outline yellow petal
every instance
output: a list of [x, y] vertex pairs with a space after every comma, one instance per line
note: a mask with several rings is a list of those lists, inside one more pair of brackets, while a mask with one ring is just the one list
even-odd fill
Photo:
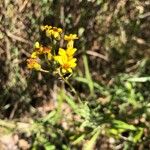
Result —
[[41, 65], [37, 63], [36, 64], [35, 62], [34, 67], [36, 70], [40, 70], [41, 69]]
[[43, 32], [45, 30], [45, 26], [42, 25], [40, 28]]
[[58, 32], [61, 33], [62, 33], [62, 29], [60, 28], [58, 28]]
[[39, 42], [36, 42], [34, 46], [36, 49], [40, 48], [40, 46]]
[[66, 52], [69, 57], [72, 56], [73, 56], [73, 55], [77, 49], [75, 48], [68, 47], [66, 51]]
[[62, 64], [66, 64], [68, 62], [68, 58], [66, 54], [60, 57], [62, 57]]
[[54, 56], [54, 60], [57, 61], [60, 59], [60, 56]]
[[37, 52], [33, 52], [31, 55], [31, 58], [37, 58], [38, 54], [37, 56]]
[[75, 68], [77, 64], [75, 63], [71, 63], [70, 67], [71, 65], [71, 68]]
[[72, 68], [76, 67], [77, 64], [74, 62], [76, 62], [76, 58], [74, 58], [70, 60], [69, 63], [70, 67]]
[[68, 68], [67, 71], [71, 73], [72, 73], [72, 69], [70, 68]]
[[69, 39], [67, 34], [66, 36], [65, 34], [64, 39], [64, 40], [68, 40]]
[[69, 61], [72, 63], [76, 62], [78, 60], [75, 58], [73, 58]]
[[78, 39], [78, 38], [76, 34], [69, 34], [71, 35], [66, 35], [64, 36], [64, 40], [68, 40], [66, 41], [73, 40]]
[[54, 37], [55, 38], [59, 38], [60, 36], [58, 32], [54, 32], [52, 33]]
[[47, 30], [46, 31], [46, 35], [47, 37], [51, 37], [51, 36], [53, 32], [53, 30], [49, 29]]
[[52, 30], [52, 26], [50, 26], [46, 25], [46, 29], [50, 30], [51, 28]]
[[66, 73], [67, 72], [66, 69], [62, 68], [62, 73]]
[[64, 49], [60, 48], [59, 49], [59, 50], [58, 54], [62, 56], [65, 55], [66, 55], [66, 51]]
[[58, 63], [62, 65], [63, 64], [62, 57], [60, 56], [54, 56], [54, 60], [58, 62]]

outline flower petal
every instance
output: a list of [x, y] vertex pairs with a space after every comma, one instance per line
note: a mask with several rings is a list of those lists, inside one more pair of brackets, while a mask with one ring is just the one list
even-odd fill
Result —
[[68, 71], [66, 69], [62, 68], [62, 73], [66, 73]]
[[31, 55], [31, 58], [37, 58], [38, 56], [37, 52], [33, 52]]
[[58, 54], [61, 55], [61, 56], [66, 55], [66, 51], [62, 48], [59, 48], [59, 50]]
[[68, 68], [67, 71], [71, 73], [72, 73], [72, 69], [70, 68]]
[[73, 55], [76, 51], [77, 49], [76, 48], [68, 47], [66, 51], [66, 52], [69, 57], [72, 56], [73, 56]]
[[54, 60], [58, 62], [58, 63], [62, 65], [63, 64], [62, 57], [60, 56], [54, 56]]

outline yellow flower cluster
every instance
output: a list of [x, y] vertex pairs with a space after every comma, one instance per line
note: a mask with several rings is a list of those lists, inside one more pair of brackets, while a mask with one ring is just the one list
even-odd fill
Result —
[[60, 39], [61, 33], [62, 33], [62, 29], [60, 28], [50, 26], [46, 25], [47, 26], [41, 26], [41, 30], [46, 32], [46, 36], [50, 38], [53, 37], [56, 39]]
[[[31, 55], [31, 57], [27, 60], [27, 64], [28, 68], [33, 69], [44, 71], [47, 71], [43, 69], [42, 69], [40, 64], [38, 62], [38, 58], [40, 61], [40, 55], [45, 55], [47, 60], [49, 61], [52, 66], [54, 71], [59, 71], [58, 73], [64, 74], [68, 73], [72, 73], [72, 71], [76, 66], [77, 65], [76, 63], [77, 59], [73, 57], [77, 49], [75, 48], [74, 47], [74, 40], [78, 39], [77, 35], [75, 34], [71, 34], [69, 35], [65, 35], [63, 39], [66, 41], [67, 41], [67, 47], [66, 49], [60, 48], [57, 50], [53, 43], [48, 44], [53, 46], [52, 47], [48, 46], [49, 47], [46, 47], [42, 45], [38, 42], [36, 42], [34, 46], [34, 50]], [[44, 31], [45, 31], [47, 37], [52, 38], [60, 39], [61, 37], [62, 29], [60, 28], [50, 26], [46, 25], [47, 26], [41, 26], [41, 30]], [[57, 52], [58, 50], [58, 54], [56, 55], [55, 55]]]
[[72, 73], [72, 69], [76, 67], [76, 60], [78, 59], [74, 58], [73, 59], [73, 55], [76, 50], [75, 48], [70, 48], [72, 47], [68, 48], [65, 50], [61, 48], [59, 48], [59, 50], [58, 55], [54, 57], [54, 60], [58, 62], [60, 65], [60, 66], [62, 73], [66, 73], [67, 72]]
[[66, 73], [67, 72], [72, 73], [72, 69], [76, 67], [76, 61], [77, 59], [73, 57], [75, 52], [76, 52], [76, 50], [78, 49], [74, 48], [74, 40], [79, 38], [77, 36], [76, 34], [69, 34], [71, 35], [66, 35], [64, 36], [64, 40], [68, 41], [67, 45], [67, 49], [66, 50], [61, 48], [59, 48], [58, 56], [55, 56], [54, 59], [60, 64], [62, 73]]
[[53, 48], [49, 47], [46, 47], [39, 44], [39, 42], [36, 42], [34, 46], [34, 48], [35, 48], [33, 53], [31, 54], [31, 58], [36, 58], [40, 55], [45, 54], [47, 54], [48, 60], [51, 60], [52, 58], [51, 49]]
[[45, 47], [39, 44], [39, 42], [36, 42], [34, 46], [34, 51], [32, 53], [30, 58], [28, 59], [27, 60], [27, 67], [30, 69], [42, 70], [40, 71], [44, 70], [42, 69], [40, 64], [38, 63], [37, 59], [38, 59], [40, 55], [47, 55], [47, 59], [50, 60], [52, 59], [51, 48], [47, 47]]

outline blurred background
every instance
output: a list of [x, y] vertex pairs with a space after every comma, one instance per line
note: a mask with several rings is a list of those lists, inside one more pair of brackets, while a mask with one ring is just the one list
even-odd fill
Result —
[[[47, 139], [47, 148], [35, 135], [36, 132], [28, 134], [23, 131], [11, 129], [11, 136], [6, 136], [6, 140], [4, 140], [4, 127], [10, 124], [13, 126], [15, 122], [27, 122], [27, 124], [44, 117], [58, 107], [58, 96], [62, 97], [59, 91], [63, 86], [67, 91], [71, 93], [66, 85], [62, 86], [62, 82], [54, 76], [35, 71], [30, 71], [26, 66], [26, 61], [33, 50], [33, 46], [36, 41], [42, 42], [46, 40], [45, 36], [40, 30], [40, 25], [51, 25], [61, 27], [67, 34], [72, 33], [76, 33], [80, 39], [75, 41], [75, 46], [78, 50], [76, 56], [78, 60], [78, 65], [74, 72], [73, 76], [69, 79], [72, 84], [79, 93], [82, 99], [87, 102], [91, 111], [95, 110], [100, 119], [101, 113], [106, 114], [109, 112], [124, 122], [139, 125], [144, 129], [142, 136], [146, 139], [143, 143], [133, 144], [129, 143], [123, 138], [120, 140], [115, 140], [104, 133], [97, 141], [94, 148], [88, 149], [132, 149], [146, 150], [150, 149], [149, 133], [149, 120], [150, 112], [148, 106], [150, 106], [150, 14], [150, 0], [145, 0], [77, 0], [0, 0], [0, 86], [0, 116], [2, 123], [0, 123], [0, 140], [2, 144], [6, 143], [5, 149], [10, 149], [8, 145], [13, 145], [14, 149], [45, 149], [49, 150], [54, 149], [81, 149], [91, 135], [86, 136], [85, 141], [74, 145], [69, 135], [77, 136], [78, 132], [82, 136], [77, 128], [82, 121], [75, 116], [66, 103], [61, 104], [65, 114], [69, 113], [75, 117], [72, 122], [79, 120], [78, 124], [73, 123], [69, 124], [64, 121], [59, 121], [51, 128], [55, 130], [54, 136], [50, 135], [44, 135], [44, 138]], [[102, 106], [97, 112], [95, 109], [98, 105]], [[63, 123], [69, 125], [65, 131]], [[124, 132], [126, 138], [129, 134], [127, 130]], [[42, 123], [42, 128], [47, 129]], [[54, 139], [59, 140], [59, 137], [61, 140], [56, 142]], [[108, 115], [102, 117], [106, 119]], [[126, 145], [122, 144], [124, 140]], [[94, 122], [98, 123], [98, 119]], [[84, 134], [87, 135], [87, 130]], [[129, 99], [129, 92], [131, 97]]]

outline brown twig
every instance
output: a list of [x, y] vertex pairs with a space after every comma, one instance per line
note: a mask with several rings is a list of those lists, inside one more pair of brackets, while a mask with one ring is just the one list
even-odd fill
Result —
[[101, 54], [94, 51], [91, 51], [89, 50], [85, 52], [89, 55], [90, 55], [101, 58], [102, 59], [108, 62], [108, 58], [105, 56]]
[[19, 12], [22, 12], [25, 8], [29, 0], [25, 0], [22, 5], [19, 9]]
[[7, 36], [17, 41], [31, 45], [32, 45], [32, 43], [25, 39], [16, 35], [15, 35], [9, 31], [7, 29], [6, 32]]

